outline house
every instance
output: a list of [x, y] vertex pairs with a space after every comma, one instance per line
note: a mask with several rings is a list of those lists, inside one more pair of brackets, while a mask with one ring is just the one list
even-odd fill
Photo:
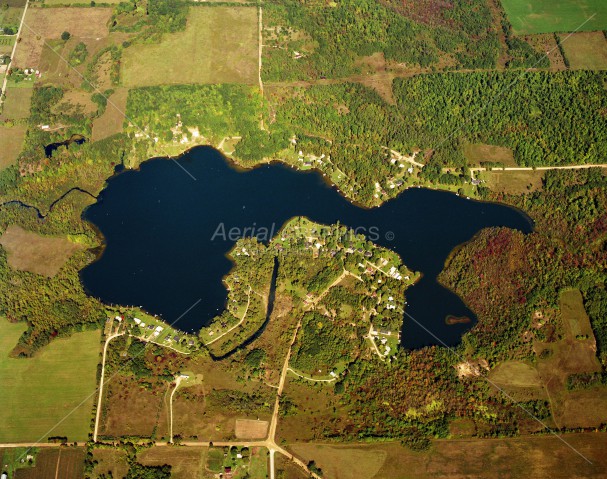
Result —
[[136, 323], [134, 324], [140, 325], [142, 323], [140, 319], [139, 318], [135, 318], [132, 320]]

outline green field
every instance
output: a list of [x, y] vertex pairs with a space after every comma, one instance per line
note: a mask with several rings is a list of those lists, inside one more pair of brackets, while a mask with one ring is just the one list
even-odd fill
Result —
[[253, 84], [257, 83], [258, 65], [257, 9], [248, 7], [221, 7], [208, 8], [200, 7], [190, 9], [185, 31], [165, 35], [160, 44], [140, 44], [127, 48], [123, 53], [121, 74], [124, 86], [131, 87], [170, 84], [231, 83], [240, 83]]
[[580, 32], [572, 35], [564, 41], [565, 36], [562, 36], [563, 48], [571, 69], [603, 70], [607, 69], [607, 40], [602, 32]]
[[607, 29], [607, 2], [601, 0], [502, 0], [502, 4], [512, 26], [515, 34], [525, 34], [582, 31], [595, 31]]
[[0, 322], [0, 383], [2, 387], [3, 404], [0, 416], [0, 442], [10, 442], [45, 441], [48, 436], [67, 436], [69, 440], [86, 440], [89, 430], [96, 383], [96, 370], [99, 359], [100, 341], [99, 331], [77, 333], [66, 339], [57, 339], [41, 350], [35, 357], [27, 359], [11, 359], [8, 355], [27, 326], [23, 323], [14, 324], [1, 317]]

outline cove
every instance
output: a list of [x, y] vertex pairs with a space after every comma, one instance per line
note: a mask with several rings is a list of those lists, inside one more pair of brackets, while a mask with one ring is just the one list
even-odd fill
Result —
[[[96, 226], [104, 238], [105, 248], [100, 257], [81, 271], [81, 281], [89, 293], [107, 303], [139, 306], [171, 323], [200, 298], [199, 304], [174, 325], [185, 331], [197, 331], [224, 309], [227, 294], [221, 279], [232, 267], [226, 255], [236, 241], [217, 231], [262, 231], [263, 227], [276, 231], [293, 216], [305, 216], [316, 222], [326, 224], [340, 223], [363, 233], [373, 242], [396, 251], [409, 268], [423, 273], [421, 280], [405, 292], [408, 303], [406, 312], [424, 326], [419, 326], [405, 314], [401, 346], [411, 349], [434, 344], [456, 345], [463, 333], [475, 324], [476, 318], [457, 295], [440, 285], [436, 280], [450, 252], [486, 227], [501, 226], [517, 229], [526, 233], [533, 229], [528, 217], [518, 210], [502, 205], [468, 200], [451, 193], [420, 188], [410, 189], [378, 208], [364, 209], [352, 204], [326, 183], [317, 172], [300, 172], [281, 164], [265, 165], [248, 171], [239, 171], [230, 166], [220, 152], [209, 147], [196, 147], [176, 160], [196, 181], [171, 161], [161, 158], [145, 161], [138, 170], [127, 170], [111, 177], [95, 203], [85, 210], [83, 217]], [[472, 318], [469, 323], [446, 324], [447, 316]]]

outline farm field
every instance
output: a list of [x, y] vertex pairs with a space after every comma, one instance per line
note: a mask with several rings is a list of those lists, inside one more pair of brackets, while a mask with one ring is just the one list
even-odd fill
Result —
[[123, 84], [128, 87], [157, 85], [164, 84], [237, 83], [256, 84], [258, 69], [257, 9], [247, 7], [230, 7], [196, 8], [192, 7], [190, 11], [185, 31], [165, 35], [160, 44], [147, 44], [135, 45], [126, 49], [123, 55], [121, 72]]
[[[0, 417], [0, 442], [10, 442], [45, 441], [48, 436], [66, 435], [70, 441], [85, 441], [89, 431], [91, 412], [96, 384], [96, 370], [99, 358], [100, 344], [100, 331], [77, 332], [68, 338], [56, 339], [31, 358], [17, 359], [8, 356], [27, 326], [23, 323], [11, 324], [5, 318], [0, 318], [0, 383], [3, 387], [3, 413]], [[65, 416], [69, 411], [73, 411], [69, 416]]]
[[57, 237], [45, 237], [25, 230], [15, 225], [10, 225], [0, 237], [0, 244], [8, 253], [8, 265], [15, 269], [39, 274], [51, 277], [56, 275], [68, 258], [82, 247], [71, 242], [67, 238]]
[[607, 69], [607, 40], [602, 32], [580, 32], [569, 36], [566, 41], [562, 41], [562, 45], [571, 69], [603, 70]]
[[550, 0], [502, 0], [502, 4], [515, 34], [522, 34], [583, 31], [595, 31], [607, 29], [607, 3], [602, 0], [561, 0], [557, 2]]
[[26, 128], [23, 124], [18, 126], [8, 127], [4, 126], [0, 126], [0, 170], [15, 163], [18, 156], [21, 151], [26, 132]]
[[45, 42], [59, 39], [63, 31], [69, 31], [74, 39], [93, 39], [106, 37], [108, 33], [107, 24], [112, 12], [111, 8], [73, 8], [53, 8], [51, 15], [49, 10], [32, 8], [27, 11], [25, 21], [29, 28], [25, 29], [14, 59], [14, 66], [21, 68], [39, 68]]
[[35, 466], [30, 468], [23, 468], [16, 471], [15, 479], [55, 479], [59, 478], [80, 479], [84, 477], [84, 460], [85, 456], [84, 449], [71, 447], [70, 448], [60, 447], [62, 448], [43, 449], [37, 454]]
[[537, 479], [582, 477], [589, 478], [605, 477], [607, 470], [607, 457], [603, 452], [607, 444], [607, 433], [579, 433], [562, 436], [569, 444], [590, 460], [590, 464], [572, 450], [558, 438], [551, 435], [502, 439], [464, 439], [435, 441], [427, 452], [415, 452], [396, 443], [379, 445], [341, 446], [314, 444], [297, 444], [287, 447], [305, 462], [312, 460], [324, 471], [324, 477], [334, 479], [358, 479], [464, 477], [471, 479], [503, 477], [527, 477]]

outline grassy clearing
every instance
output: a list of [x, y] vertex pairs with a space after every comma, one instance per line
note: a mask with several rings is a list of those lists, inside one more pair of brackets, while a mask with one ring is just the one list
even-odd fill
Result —
[[93, 121], [92, 137], [92, 141], [96, 141], [101, 140], [115, 134], [122, 132], [126, 107], [128, 92], [128, 88], [118, 88], [115, 92], [109, 99], [106, 109], [102, 115]]
[[571, 69], [601, 70], [607, 69], [607, 41], [603, 32], [580, 32], [569, 36], [565, 41], [565, 37], [561, 39], [565, 53]]
[[27, 11], [25, 22], [29, 28], [25, 27], [20, 44], [14, 59], [14, 66], [21, 68], [38, 68], [45, 44], [49, 40], [58, 40], [63, 31], [68, 31], [75, 39], [94, 39], [106, 37], [109, 31], [107, 25], [112, 13], [112, 8], [58, 8], [48, 9], [32, 8]]
[[382, 467], [388, 455], [385, 451], [379, 450], [366, 450], [360, 447], [348, 447], [306, 444], [298, 444], [291, 447], [297, 455], [316, 462], [321, 468], [325, 476], [337, 479], [371, 479], [375, 477]]
[[578, 289], [567, 290], [562, 292], [560, 298], [560, 307], [563, 322], [569, 337], [572, 339], [582, 339], [593, 338], [593, 332], [588, 315], [585, 310], [581, 293]]
[[80, 250], [81, 246], [71, 242], [67, 239], [62, 237], [46, 237], [27, 231], [16, 225], [10, 225], [0, 237], [0, 244], [8, 253], [8, 263], [12, 268], [51, 277], [55, 276], [63, 265], [76, 251]]
[[137, 459], [141, 464], [155, 466], [159, 466], [167, 464], [172, 466], [171, 475], [171, 479], [188, 479], [200, 477], [200, 472], [203, 468], [206, 461], [208, 448], [204, 447], [187, 447], [182, 448], [158, 447], [152, 447], [139, 454]]
[[[377, 445], [343, 446], [312, 444], [298, 444], [289, 448], [305, 461], [313, 460], [325, 472], [324, 477], [339, 479], [354, 477], [361, 478], [409, 478], [464, 477], [471, 479], [502, 477], [506, 478], [523, 477], [538, 479], [577, 477], [597, 478], [604, 477], [607, 466], [607, 456], [603, 452], [607, 444], [607, 434], [603, 433], [564, 434], [563, 439], [592, 462], [588, 463], [558, 438], [551, 435], [502, 439], [465, 439], [436, 441], [431, 449], [425, 452], [415, 452], [396, 443]], [[373, 465], [382, 455], [384, 459], [379, 470], [372, 475]]]
[[247, 419], [237, 419], [235, 423], [235, 434], [237, 438], [256, 439], [262, 439], [266, 437], [268, 429], [268, 421], [253, 420]]
[[484, 144], [469, 144], [464, 147], [464, 154], [468, 161], [468, 164], [472, 166], [479, 166], [487, 162], [500, 164], [507, 167], [513, 167], [518, 166], [515, 161], [513, 153], [511, 148], [497, 146]]
[[104, 392], [103, 408], [104, 412], [100, 422], [100, 435], [112, 437], [123, 436], [141, 436], [150, 437], [156, 430], [158, 437], [165, 437], [168, 433], [168, 386], [154, 389], [144, 389], [139, 382], [132, 377], [124, 377], [120, 375], [108, 382]]
[[28, 118], [30, 114], [30, 109], [31, 99], [33, 92], [33, 88], [21, 88], [9, 87], [7, 90], [6, 98], [0, 118], [0, 120], [18, 120]]
[[120, 449], [94, 449], [93, 454], [94, 459], [97, 463], [94, 469], [94, 477], [97, 477], [103, 474], [109, 475], [110, 472], [113, 478], [122, 478], [126, 476], [129, 468], [127, 461], [127, 456], [125, 451]]
[[489, 376], [492, 381], [500, 385], [524, 387], [541, 387], [541, 381], [537, 371], [534, 367], [521, 361], [512, 360], [501, 363], [494, 369], [491, 372]]
[[223, 462], [224, 458], [222, 450], [218, 448], [209, 448], [207, 458], [206, 467], [209, 471], [217, 473], [222, 472], [223, 466]]
[[607, 421], [607, 386], [597, 386], [586, 389], [574, 391], [567, 390], [566, 386], [569, 376], [574, 374], [600, 372], [602, 368], [596, 356], [596, 344], [589, 320], [584, 308], [582, 295], [578, 289], [562, 291], [560, 298], [560, 308], [564, 334], [563, 339], [550, 343], [535, 343], [534, 348], [538, 355], [537, 368], [549, 396], [553, 417], [558, 427], [595, 427]]
[[477, 176], [484, 180], [489, 188], [496, 192], [515, 194], [522, 194], [540, 190], [543, 186], [543, 179], [545, 171], [503, 171], [497, 170], [482, 172]]
[[[0, 25], [3, 27], [10, 27], [14, 30], [15, 34], [19, 25], [23, 9], [18, 7], [9, 7], [0, 9]], [[7, 3], [1, 2], [3, 7]]]
[[[0, 381], [3, 391], [3, 413], [0, 417], [0, 442], [18, 442], [44, 440], [49, 436], [65, 435], [70, 440], [86, 440], [89, 430], [96, 380], [96, 370], [100, 345], [100, 336], [98, 331], [76, 333], [70, 337], [53, 341], [34, 357], [27, 359], [10, 358], [9, 353], [27, 326], [22, 323], [13, 324], [0, 317]], [[67, 418], [67, 412], [74, 410]]]
[[546, 53], [550, 61], [550, 67], [552, 71], [557, 71], [564, 70], [568, 67], [565, 64], [564, 60], [556, 41], [554, 34], [548, 33], [550, 34], [540, 34], [528, 35], [524, 37], [524, 40], [532, 46], [536, 51]]
[[122, 76], [123, 84], [128, 87], [168, 84], [233, 83], [255, 84], [257, 80], [258, 59], [257, 20], [257, 10], [253, 8], [243, 8], [224, 7], [204, 8], [191, 8], [186, 28], [183, 32], [164, 35], [162, 43], [134, 45], [124, 51], [122, 63]]
[[15, 37], [3, 37], [5, 38], [0, 37], [0, 55], [10, 55], [12, 51], [14, 42], [13, 39]]
[[15, 163], [19, 154], [21, 151], [26, 131], [26, 127], [22, 125], [12, 127], [0, 126], [0, 170]]
[[248, 469], [249, 479], [266, 479], [268, 476], [268, 450], [265, 448], [253, 448], [251, 451], [251, 455]]
[[502, 390], [506, 391], [514, 400], [521, 401], [536, 399], [548, 399], [537, 369], [531, 365], [521, 361], [510, 360], [499, 363], [489, 374], [489, 378], [493, 384]]
[[502, 4], [512, 25], [515, 34], [523, 34], [578, 31], [594, 31], [607, 29], [607, 3], [603, 0], [561, 0], [557, 2], [550, 0], [502, 0]]

